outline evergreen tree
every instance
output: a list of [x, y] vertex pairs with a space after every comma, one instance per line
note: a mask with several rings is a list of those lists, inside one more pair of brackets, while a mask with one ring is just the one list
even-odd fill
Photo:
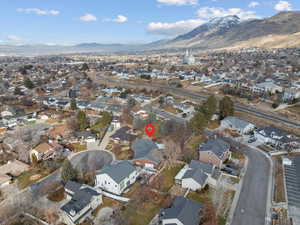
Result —
[[190, 121], [189, 125], [192, 131], [197, 135], [201, 134], [204, 129], [205, 129], [208, 124], [208, 122], [207, 118], [204, 113], [200, 112], [197, 112], [194, 116]]
[[23, 94], [20, 88], [18, 87], [16, 87], [14, 91], [14, 95], [22, 95]]
[[75, 98], [72, 98], [70, 104], [71, 111], [72, 110], [76, 110], [77, 108], [77, 103]]
[[131, 108], [135, 107], [137, 103], [135, 99], [131, 98], [129, 98], [127, 102], [128, 107]]
[[209, 96], [207, 100], [204, 102], [203, 103], [203, 104], [199, 106], [196, 110], [201, 112], [205, 115], [208, 120], [210, 120], [213, 114], [216, 112], [217, 108], [217, 100], [214, 95], [210, 95], [212, 96]]
[[88, 63], [84, 63], [81, 68], [82, 71], [88, 71], [89, 69], [88, 65], [86, 64]]
[[86, 115], [87, 114], [83, 111], [79, 111], [77, 115], [77, 121], [79, 128], [79, 130], [83, 131], [87, 129], [89, 126], [90, 128], [90, 122]]
[[35, 86], [33, 82], [28, 78], [26, 78], [24, 82], [25, 87], [29, 89], [33, 89]]
[[234, 104], [230, 97], [229, 96], [225, 96], [220, 102], [219, 105], [220, 116], [220, 120], [221, 120], [229, 116], [233, 116], [234, 114]]
[[67, 183], [69, 181], [76, 180], [78, 175], [78, 173], [76, 169], [72, 166], [71, 162], [67, 159], [63, 162], [61, 176], [64, 183]]

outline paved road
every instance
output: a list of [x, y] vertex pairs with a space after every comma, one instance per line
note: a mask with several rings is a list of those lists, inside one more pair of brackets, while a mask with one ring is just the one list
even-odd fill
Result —
[[246, 174], [245, 173], [243, 184], [238, 201], [231, 225], [264, 225], [266, 218], [266, 212], [268, 197], [268, 188], [270, 175], [270, 165], [269, 161], [265, 155], [255, 150], [245, 147], [242, 152], [246, 154], [248, 158], [248, 166]]
[[[267, 213], [269, 211], [271, 199], [270, 181], [271, 177], [271, 164], [269, 158], [262, 152], [251, 147], [251, 148], [245, 145], [240, 142], [236, 141], [231, 138], [226, 138], [222, 137], [239, 151], [244, 154], [248, 157], [248, 167], [243, 179], [243, 182], [238, 201], [230, 224], [233, 225], [265, 225], [268, 216]], [[206, 130], [207, 135], [213, 136], [216, 133]]]
[[[132, 83], [124, 81], [121, 82], [121, 83], [114, 80], [108, 78], [97, 73], [96, 77], [102, 80], [109, 82], [115, 83], [124, 87], [135, 88], [133, 87], [149, 88], [153, 88], [158, 89], [164, 91], [168, 91], [185, 96], [186, 96], [198, 99], [205, 99], [208, 97], [206, 96], [194, 93], [181, 89], [166, 86], [154, 84]], [[276, 116], [266, 113], [255, 110], [248, 107], [236, 104], [235, 107], [236, 109], [241, 111], [250, 113], [260, 117], [272, 120], [277, 122], [281, 122], [295, 127], [300, 128], [300, 123], [298, 122], [288, 120], [282, 117]]]

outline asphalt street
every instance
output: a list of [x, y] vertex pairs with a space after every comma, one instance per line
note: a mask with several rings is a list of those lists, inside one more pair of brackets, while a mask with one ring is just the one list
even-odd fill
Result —
[[268, 198], [268, 190], [269, 180], [271, 176], [270, 171], [270, 163], [266, 156], [262, 153], [258, 151], [251, 149], [247, 147], [243, 147], [241, 151], [248, 157], [248, 167], [244, 179], [238, 202], [236, 208], [232, 221], [231, 225], [264, 225], [266, 218], [266, 210]]

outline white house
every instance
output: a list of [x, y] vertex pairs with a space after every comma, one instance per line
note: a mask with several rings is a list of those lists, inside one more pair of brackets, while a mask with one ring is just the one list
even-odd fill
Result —
[[121, 128], [121, 118], [116, 116], [114, 117], [113, 118], [111, 124], [111, 125], [114, 129], [118, 129]]
[[271, 92], [269, 93], [275, 94], [277, 92], [282, 92], [283, 90], [283, 88], [273, 83], [275, 82], [272, 81], [268, 81], [266, 82], [260, 83], [256, 85], [255, 90], [256, 90], [267, 92]]
[[175, 177], [175, 181], [176, 183], [181, 185], [183, 187], [181, 188], [189, 189], [193, 191], [200, 190], [205, 187], [205, 185], [209, 183], [214, 184], [217, 182], [212, 181], [212, 175], [214, 171], [215, 166], [212, 164], [202, 162], [194, 160], [191, 161], [191, 162], [183, 167]]
[[95, 186], [100, 188], [108, 192], [115, 194], [120, 195], [131, 185], [135, 182], [138, 176], [138, 172], [137, 170], [130, 162], [126, 161], [120, 161], [107, 166], [106, 166], [102, 169], [96, 173], [96, 177]]
[[254, 131], [254, 133], [255, 137], [261, 142], [267, 144], [271, 144], [279, 147], [283, 147], [287, 145], [295, 146], [299, 144], [297, 138], [292, 135], [289, 134], [285, 131], [281, 129], [274, 127], [262, 127]]
[[243, 120], [241, 120], [235, 117], [225, 117], [221, 122], [221, 127], [223, 128], [227, 128], [236, 131], [241, 134], [244, 134], [254, 130], [255, 129], [255, 125], [251, 123], [247, 122]]
[[96, 209], [100, 205], [102, 204], [102, 194], [93, 188], [87, 185], [83, 185], [75, 182], [69, 181], [65, 186], [65, 192], [67, 195], [67, 202], [61, 206], [60, 211], [60, 215], [62, 222], [68, 225], [73, 225], [82, 223], [86, 218], [92, 218], [92, 211]]

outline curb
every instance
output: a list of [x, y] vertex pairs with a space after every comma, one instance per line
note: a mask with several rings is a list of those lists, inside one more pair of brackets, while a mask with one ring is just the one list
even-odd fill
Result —
[[230, 225], [232, 221], [233, 216], [236, 210], [237, 205], [240, 195], [241, 190], [243, 186], [244, 177], [247, 171], [248, 167], [248, 158], [245, 154], [246, 161], [245, 162], [245, 167], [244, 167], [245, 169], [243, 173], [242, 178], [239, 183], [238, 186], [238, 188], [235, 193], [234, 199], [233, 199], [231, 208], [229, 214], [226, 224], [226, 225]]

